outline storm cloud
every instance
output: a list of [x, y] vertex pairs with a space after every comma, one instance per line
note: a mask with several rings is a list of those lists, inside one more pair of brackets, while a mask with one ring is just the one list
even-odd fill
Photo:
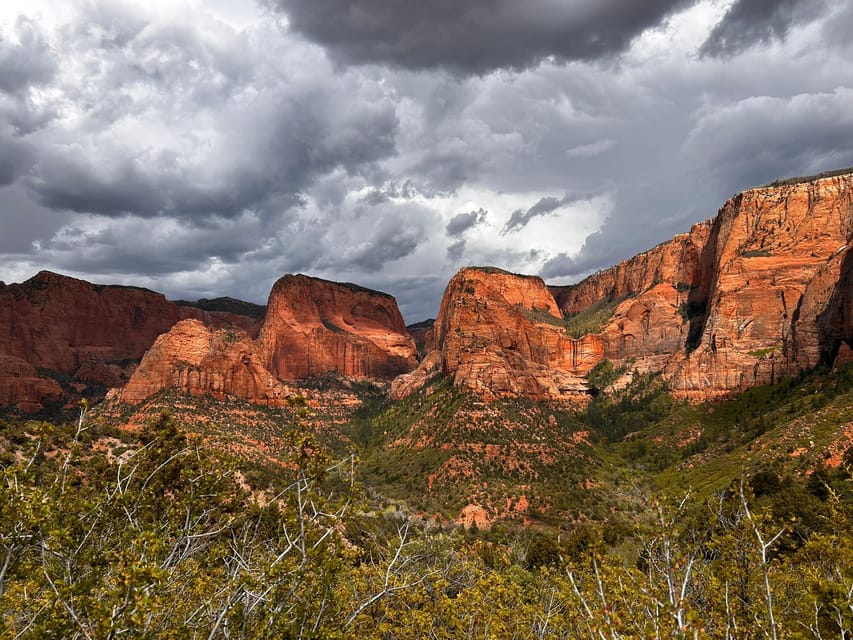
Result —
[[729, 196], [741, 189], [781, 178], [853, 165], [853, 51], [848, 34], [853, 17], [849, 3], [838, 0], [690, 0], [454, 1], [448, 0], [263, 0], [261, 5], [210, 0], [69, 0], [17, 0], [0, 4], [0, 277], [10, 283], [47, 268], [97, 282], [136, 283], [184, 299], [227, 295], [263, 303], [273, 282], [288, 271], [353, 282], [395, 294], [408, 321], [436, 316], [443, 287], [458, 268], [469, 264], [493, 265], [567, 284], [630, 257], [713, 215]]
[[522, 229], [534, 218], [550, 214], [563, 207], [590, 197], [587, 196], [576, 196], [567, 194], [560, 198], [548, 196], [542, 198], [526, 210], [519, 209], [512, 212], [510, 218], [505, 225], [503, 229], [504, 234]]
[[445, 68], [460, 73], [483, 74], [499, 68], [521, 69], [533, 66], [548, 57], [563, 61], [597, 59], [612, 56], [624, 50], [632, 40], [644, 30], [660, 23], [668, 14], [689, 3], [685, 0], [570, 0], [562, 3], [549, 0], [473, 0], [466, 2], [455, 0], [269, 0], [269, 4], [285, 12], [291, 28], [327, 49], [339, 64], [386, 64], [411, 69]]
[[756, 44], [763, 44], [784, 39], [794, 25], [812, 21], [822, 14], [828, 7], [828, 0], [735, 0], [730, 7], [723, 18], [714, 28], [700, 50], [703, 55], [719, 56], [723, 55], [730, 56]]
[[459, 236], [468, 230], [485, 221], [487, 214], [485, 209], [481, 208], [475, 211], [472, 211], [455, 215], [447, 224], [445, 228], [446, 234], [450, 237], [455, 237]]

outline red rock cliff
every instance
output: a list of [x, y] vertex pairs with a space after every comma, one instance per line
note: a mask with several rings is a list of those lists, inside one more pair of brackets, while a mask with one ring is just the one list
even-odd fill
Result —
[[[697, 224], [689, 232], [572, 286], [546, 289], [538, 278], [515, 276], [491, 269], [465, 269], [453, 278], [445, 293], [433, 336], [436, 352], [428, 354], [417, 371], [394, 382], [394, 393], [400, 397], [421, 386], [437, 370], [453, 377], [456, 384], [489, 397], [517, 394], [537, 399], [575, 400], [584, 388], [582, 376], [597, 362], [605, 358], [641, 371], [662, 372], [676, 394], [695, 399], [718, 397], [756, 384], [769, 383], [839, 357], [848, 359], [853, 336], [853, 256], [849, 247], [853, 236], [853, 173], [748, 190], [727, 202], [714, 220]], [[562, 322], [563, 316], [589, 327], [589, 334], [578, 340], [570, 339]]]
[[[234, 314], [211, 312], [176, 305], [160, 294], [140, 288], [96, 285], [80, 280], [44, 271], [24, 283], [7, 285], [0, 283], [0, 355], [11, 356], [27, 363], [33, 368], [49, 370], [72, 380], [85, 380], [113, 387], [126, 382], [136, 363], [159, 335], [184, 318], [195, 318], [213, 326], [236, 325], [251, 331], [255, 320]], [[57, 400], [55, 381], [30, 385], [32, 393], [0, 391], [0, 405], [14, 405], [31, 410], [39, 408], [42, 400]]]
[[416, 364], [414, 343], [408, 335], [394, 297], [349, 284], [341, 284], [303, 276], [285, 276], [276, 283], [270, 295], [267, 313], [258, 340], [253, 340], [245, 333], [235, 328], [212, 331], [199, 322], [190, 320], [181, 322], [159, 338], [147, 353], [125, 388], [112, 396], [120, 401], [136, 403], [163, 389], [174, 388], [195, 395], [211, 395], [220, 399], [235, 396], [256, 403], [280, 407], [293, 391], [280, 380], [294, 380], [327, 373], [359, 378], [389, 378], [412, 369]]
[[701, 253], [709, 238], [712, 226], [710, 220], [694, 225], [689, 233], [679, 235], [612, 268], [598, 272], [575, 285], [549, 287], [564, 315], [577, 313], [602, 300], [616, 300], [636, 295], [650, 289], [657, 284], [666, 283], [684, 288], [703, 280], [703, 266]]
[[467, 268], [457, 273], [447, 286], [433, 330], [434, 352], [427, 354], [418, 370], [395, 381], [392, 393], [401, 398], [420, 386], [436, 370], [452, 377], [455, 384], [488, 398], [520, 395], [539, 400], [583, 400], [585, 388], [583, 377], [603, 356], [602, 343], [596, 335], [574, 340], [565, 331], [561, 313], [552, 295], [540, 278], [512, 274], [496, 269]]
[[291, 380], [329, 373], [337, 373], [346, 377], [388, 379], [411, 370], [417, 365], [415, 346], [408, 334], [395, 300], [392, 296], [346, 283], [337, 283], [301, 275], [289, 275], [277, 280], [270, 294], [267, 314], [258, 339], [260, 354], [267, 368], [280, 379]]
[[687, 355], [675, 354], [665, 371], [674, 389], [684, 395], [699, 398], [725, 394], [757, 384], [768, 383], [812, 367], [831, 354], [845, 334], [844, 305], [849, 305], [849, 290], [845, 283], [847, 247], [853, 237], [853, 173], [795, 183], [751, 189], [728, 201], [714, 221], [711, 237], [702, 255], [711, 275], [707, 282], [702, 282], [695, 303], [698, 310], [706, 310], [695, 319], [698, 345]]
[[267, 371], [257, 354], [255, 342], [242, 330], [235, 328], [212, 330], [197, 320], [184, 320], [175, 325], [169, 332], [160, 336], [146, 353], [127, 385], [113, 396], [119, 401], [135, 404], [163, 389], [174, 388], [195, 396], [210, 395], [220, 400], [228, 396], [235, 396], [260, 404], [282, 407], [291, 391]]

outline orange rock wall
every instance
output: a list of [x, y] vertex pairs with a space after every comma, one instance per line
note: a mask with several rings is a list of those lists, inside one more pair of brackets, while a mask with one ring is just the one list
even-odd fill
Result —
[[230, 395], [271, 406], [283, 406], [291, 390], [267, 371], [257, 354], [255, 342], [242, 330], [235, 328], [212, 330], [197, 320], [185, 320], [178, 323], [167, 333], [160, 336], [146, 353], [128, 384], [114, 396], [117, 400], [135, 404], [163, 389], [177, 389], [195, 396], [210, 395], [220, 400]]
[[[464, 269], [448, 285], [434, 329], [433, 347], [439, 355], [426, 358], [418, 370], [394, 383], [395, 395], [404, 396], [429, 379], [430, 371], [441, 371], [458, 385], [487, 397], [521, 395], [536, 399], [578, 400], [585, 389], [584, 374], [604, 358], [640, 371], [662, 373], [676, 394], [698, 400], [722, 396], [757, 384], [770, 383], [849, 353], [853, 336], [853, 255], [849, 246], [853, 236], [853, 173], [792, 184], [751, 189], [729, 200], [714, 220], [695, 225], [689, 232], [572, 286], [546, 288], [539, 278], [512, 275], [493, 269]], [[580, 313], [601, 302], [620, 302], [598, 332], [573, 341], [560, 323], [563, 316]]]
[[357, 378], [388, 378], [411, 371], [416, 365], [415, 349], [393, 297], [359, 287], [298, 275], [282, 277], [273, 287], [265, 320], [257, 340], [236, 329], [209, 330], [200, 322], [188, 320], [176, 324], [168, 333], [161, 335], [147, 353], [125, 388], [112, 396], [124, 402], [137, 403], [163, 389], [172, 388], [194, 395], [211, 395], [217, 398], [236, 396], [258, 404], [282, 406], [293, 390], [281, 380], [295, 380], [328, 373]]
[[674, 389], [689, 397], [700, 398], [725, 394], [757, 384], [769, 383], [819, 364], [822, 354], [831, 351], [826, 330], [821, 327], [820, 318], [843, 309], [842, 265], [847, 246], [853, 236], [853, 175], [849, 174], [797, 184], [748, 190], [727, 202], [714, 221], [712, 251], [706, 252], [712, 276], [708, 285], [707, 310], [698, 347], [685, 357], [675, 357], [666, 370]]
[[279, 378], [293, 380], [329, 373], [358, 378], [391, 378], [410, 371], [417, 365], [415, 346], [408, 332], [393, 296], [344, 283], [336, 283], [300, 275], [287, 275], [276, 282], [270, 294], [267, 315], [258, 340], [260, 355], [268, 369]]
[[452, 377], [455, 384], [488, 398], [520, 395], [539, 400], [583, 400], [585, 387], [583, 377], [603, 355], [601, 339], [594, 335], [576, 341], [567, 335], [562, 324], [562, 317], [554, 299], [540, 278], [512, 274], [494, 269], [468, 268], [459, 272], [448, 284], [433, 331], [437, 352], [428, 354], [417, 371], [395, 383], [393, 392], [399, 397], [408, 394], [435, 368]]
[[[7, 285], [0, 283], [0, 355], [10, 356], [30, 364], [35, 369], [46, 369], [72, 380], [83, 380], [113, 387], [127, 382], [137, 362], [158, 336], [183, 318], [195, 318], [213, 326], [235, 325], [251, 331], [256, 322], [250, 318], [229, 313], [209, 312], [174, 304], [156, 292], [132, 287], [96, 285], [80, 280], [44, 271], [24, 283]], [[29, 393], [20, 385], [12, 392], [10, 387], [0, 388], [0, 405], [11, 405], [36, 411], [43, 402], [57, 400], [57, 382], [36, 373], [34, 377], [42, 381], [28, 385]]]

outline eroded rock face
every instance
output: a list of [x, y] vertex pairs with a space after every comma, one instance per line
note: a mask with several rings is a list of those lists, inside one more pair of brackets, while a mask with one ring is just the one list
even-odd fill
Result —
[[709, 265], [703, 263], [702, 254], [711, 233], [712, 222], [706, 221], [694, 225], [689, 233], [677, 235], [672, 239], [611, 268], [597, 273], [574, 285], [548, 287], [563, 313], [568, 315], [580, 312], [603, 300], [617, 300], [638, 295], [651, 289], [657, 284], [668, 283], [684, 291], [710, 277]]
[[47, 403], [60, 400], [63, 394], [61, 386], [53, 379], [40, 376], [35, 368], [23, 359], [7, 355], [0, 355], [0, 397], [8, 404], [15, 406], [23, 411], [31, 412], [38, 411]]
[[703, 259], [709, 262], [708, 298], [696, 300], [708, 310], [701, 320], [701, 335], [697, 348], [686, 355], [675, 353], [665, 372], [675, 390], [688, 397], [701, 398], [726, 394], [758, 384], [769, 383], [812, 367], [839, 345], [846, 322], [840, 319], [845, 303], [849, 305], [849, 288], [844, 284], [843, 263], [853, 231], [853, 175], [848, 174], [789, 185], [751, 189], [730, 200], [717, 215]]
[[[200, 309], [179, 306], [169, 301], [160, 293], [133, 287], [96, 285], [81, 280], [43, 271], [24, 283], [7, 285], [0, 283], [0, 354], [20, 359], [36, 369], [50, 370], [72, 381], [81, 380], [107, 386], [114, 386], [126, 383], [136, 363], [159, 335], [184, 318], [195, 318], [213, 326], [235, 325], [257, 333], [256, 320], [235, 314], [204, 311]], [[45, 382], [28, 386], [34, 392], [28, 397], [19, 384], [15, 392], [0, 390], [0, 405], [11, 405], [28, 410], [37, 410], [45, 400], [55, 400], [55, 380], [41, 376]]]
[[389, 379], [412, 370], [417, 364], [415, 346], [408, 334], [395, 300], [392, 296], [346, 283], [336, 283], [301, 275], [287, 275], [276, 282], [270, 294], [266, 318], [258, 340], [260, 354], [267, 368], [280, 379], [295, 380], [330, 373], [356, 378]]
[[417, 371], [395, 383], [394, 392], [399, 398], [411, 392], [436, 369], [453, 378], [455, 384], [487, 398], [522, 395], [537, 400], [584, 400], [586, 387], [583, 377], [603, 356], [603, 344], [598, 336], [586, 336], [579, 340], [572, 339], [565, 331], [560, 310], [541, 278], [511, 274], [497, 269], [468, 268], [461, 271], [451, 280], [445, 292], [433, 332], [435, 352], [427, 354]]
[[[426, 358], [417, 371], [394, 382], [394, 393], [402, 397], [422, 385], [436, 369], [453, 378], [455, 384], [486, 397], [521, 395], [536, 399], [578, 401], [585, 388], [584, 376], [599, 360], [607, 359], [643, 372], [661, 372], [677, 395], [698, 400], [722, 396], [757, 384], [770, 383], [821, 363], [847, 359], [853, 339], [853, 255], [849, 246], [853, 236], [853, 173], [749, 190], [728, 201], [714, 220], [695, 225], [691, 231], [573, 286], [546, 288], [540, 280], [489, 269], [463, 269], [448, 285], [433, 332], [434, 348], [439, 355]], [[568, 336], [562, 317], [590, 318], [588, 334], [575, 341]]]
[[263, 327], [257, 340], [235, 328], [211, 330], [200, 322], [188, 320], [179, 323], [159, 338], [147, 353], [125, 388], [112, 396], [122, 402], [137, 403], [163, 389], [179, 389], [196, 396], [209, 394], [219, 399], [234, 396], [259, 404], [282, 406], [293, 392], [282, 380], [295, 380], [330, 373], [349, 378], [387, 379], [412, 370], [416, 364], [414, 343], [408, 335], [394, 297], [352, 285], [335, 283], [304, 276], [285, 276], [273, 287]]
[[209, 395], [221, 400], [229, 396], [236, 396], [254, 403], [272, 406], [283, 406], [292, 391], [267, 371], [257, 353], [256, 344], [245, 331], [238, 328], [210, 329], [198, 320], [185, 320], [178, 323], [168, 332], [160, 336], [146, 353], [127, 385], [113, 396], [119, 401], [135, 404], [164, 389], [178, 389], [194, 396]]

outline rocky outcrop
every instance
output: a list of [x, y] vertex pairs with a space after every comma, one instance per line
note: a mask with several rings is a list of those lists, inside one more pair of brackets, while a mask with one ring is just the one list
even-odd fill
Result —
[[[215, 327], [234, 325], [257, 334], [257, 320], [230, 313], [209, 312], [196, 308], [178, 306], [156, 292], [134, 287], [97, 285], [65, 276], [43, 271], [24, 283], [7, 285], [0, 283], [0, 355], [10, 356], [30, 364], [34, 369], [52, 372], [71, 382], [84, 381], [105, 387], [126, 383], [136, 364], [155, 339], [182, 319], [193, 318]], [[29, 394], [19, 385], [13, 395], [10, 387], [0, 391], [0, 405], [11, 405], [36, 410], [43, 402], [55, 400], [56, 382], [41, 375], [42, 383], [28, 385]]]
[[853, 235], [853, 174], [847, 173], [751, 189], [729, 200], [714, 220], [695, 225], [689, 232], [572, 286], [546, 288], [538, 278], [511, 275], [494, 269], [465, 269], [449, 283], [432, 334], [436, 355], [426, 358], [417, 371], [394, 382], [395, 395], [407, 395], [438, 371], [453, 378], [455, 384], [488, 398], [519, 394], [535, 399], [578, 401], [585, 389], [583, 375], [604, 358], [640, 371], [662, 373], [676, 395], [698, 400], [722, 396], [757, 384], [770, 383], [825, 362], [847, 359], [853, 339], [853, 262], [849, 248]]
[[273, 288], [263, 326], [257, 341], [237, 328], [211, 330], [198, 321], [184, 320], [158, 339], [147, 353], [124, 389], [111, 395], [115, 399], [129, 403], [137, 403], [164, 389], [176, 389], [195, 396], [210, 395], [220, 400], [232, 395], [260, 405], [283, 406], [293, 391], [283, 380], [293, 381], [330, 373], [346, 378], [390, 379], [398, 374], [411, 371], [416, 364], [414, 343], [408, 335], [394, 297], [349, 284], [336, 283], [300, 275], [280, 278]]
[[412, 370], [417, 364], [415, 346], [408, 334], [395, 300], [392, 296], [347, 283], [337, 283], [301, 275], [287, 275], [276, 282], [270, 294], [265, 321], [258, 340], [260, 354], [267, 368], [280, 379], [295, 380], [330, 373], [356, 378], [389, 379]]
[[567, 334], [560, 310], [541, 278], [513, 274], [491, 268], [468, 268], [461, 271], [451, 280], [445, 292], [438, 317], [433, 328], [436, 351], [427, 355], [418, 370], [394, 384], [394, 392], [399, 398], [417, 388], [417, 381], [428, 378], [432, 369], [453, 377], [454, 384], [489, 399], [522, 395], [533, 399], [555, 401], [582, 400], [585, 396], [584, 375], [604, 356], [599, 336], [587, 336], [577, 341]]
[[407, 331], [414, 342], [418, 353], [423, 354], [433, 348], [432, 330], [436, 320], [432, 318], [406, 326]]
[[686, 354], [675, 354], [664, 371], [675, 391], [690, 398], [707, 398], [774, 381], [813, 367], [837, 350], [846, 323], [841, 318], [850, 289], [843, 284], [846, 250], [853, 234], [853, 173], [795, 183], [751, 189], [730, 200], [719, 213], [702, 256], [712, 277], [706, 282], [699, 282], [698, 290], [708, 295], [696, 295], [695, 304], [706, 311], [698, 317], [698, 345]]
[[283, 407], [292, 391], [267, 371], [257, 353], [256, 345], [246, 332], [237, 328], [211, 329], [196, 320], [185, 320], [178, 323], [167, 333], [160, 336], [146, 353], [127, 385], [112, 396], [119, 401], [135, 404], [164, 389], [176, 389], [194, 396], [209, 395], [221, 400], [231, 395], [258, 404]]
[[35, 368], [26, 361], [14, 356], [0, 355], [0, 397], [8, 404], [15, 406], [23, 411], [32, 412], [37, 411], [43, 407], [45, 403], [55, 402], [61, 399], [63, 395], [63, 391], [60, 385], [53, 379], [40, 376]]

